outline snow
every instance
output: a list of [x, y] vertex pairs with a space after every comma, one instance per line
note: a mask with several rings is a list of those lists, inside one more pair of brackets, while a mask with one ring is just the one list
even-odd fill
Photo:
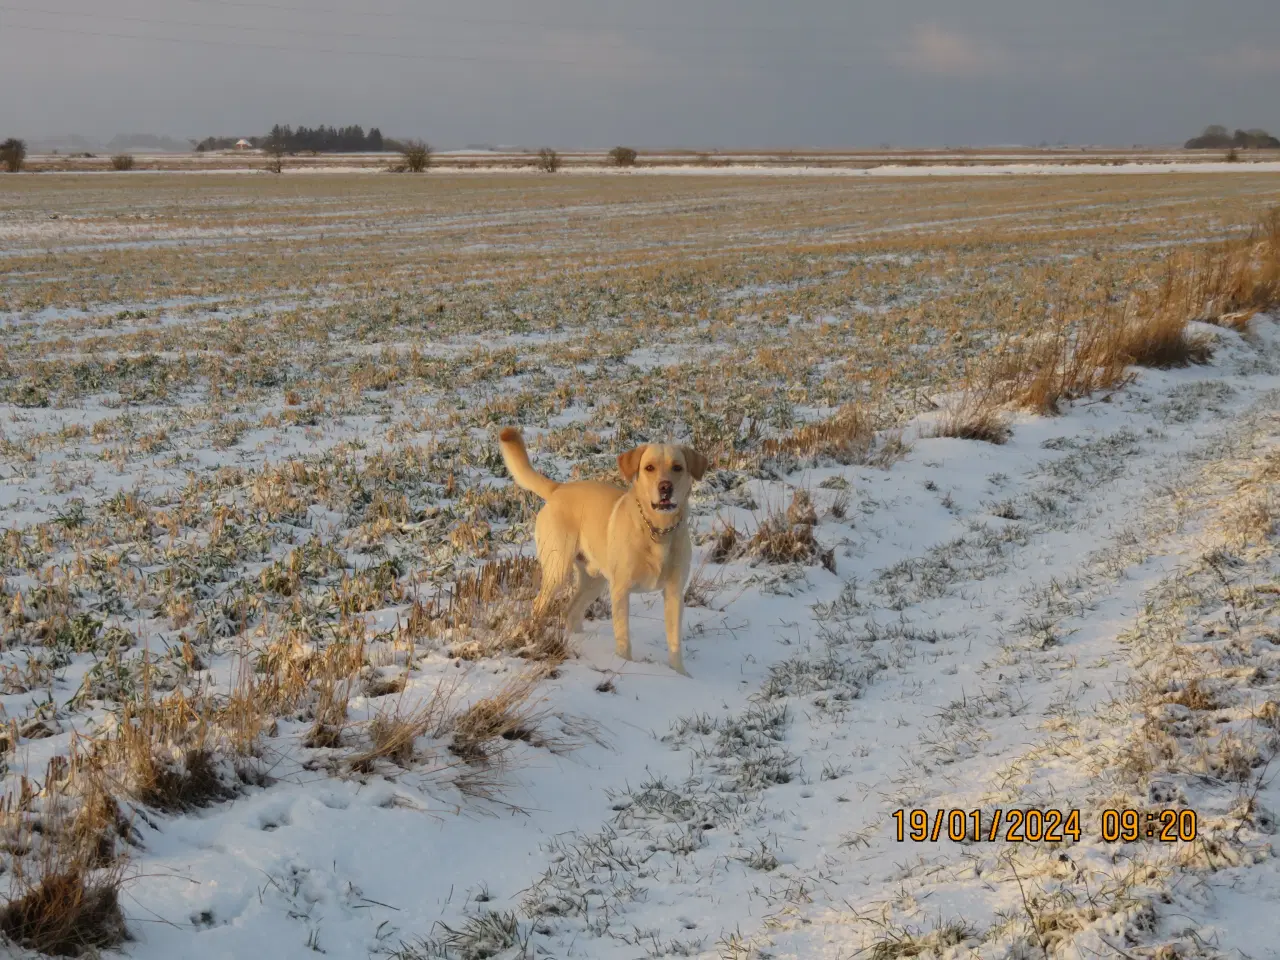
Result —
[[[632, 600], [634, 663], [616, 659], [608, 621], [596, 621], [537, 697], [549, 742], [514, 742], [496, 772], [501, 789], [491, 802], [461, 795], [439, 775], [448, 757], [362, 776], [320, 768], [301, 744], [308, 723], [286, 717], [265, 742], [270, 784], [185, 816], [141, 812], [124, 903], [136, 958], [433, 956], [420, 942], [472, 930], [472, 951], [454, 945], [449, 957], [520, 956], [515, 945], [487, 954], [476, 945], [484, 917], [511, 915], [530, 956], [609, 958], [664, 956], [850, 959], [879, 945], [882, 958], [931, 941], [951, 957], [1277, 957], [1280, 874], [1270, 846], [1280, 792], [1264, 764], [1233, 781], [1216, 766], [1230, 737], [1265, 742], [1279, 693], [1276, 536], [1241, 540], [1236, 530], [1260, 509], [1280, 516], [1280, 323], [1262, 314], [1243, 333], [1195, 323], [1192, 331], [1216, 344], [1210, 365], [1141, 373], [1123, 392], [1078, 403], [1054, 419], [1019, 414], [1003, 447], [929, 436], [936, 412], [906, 426], [907, 457], [889, 467], [817, 465], [769, 481], [713, 472], [696, 490], [691, 528], [702, 538], [724, 520], [751, 531], [768, 507], [784, 508], [802, 487], [816, 502], [818, 541], [834, 551], [835, 568], [708, 563], [709, 545], [697, 546], [699, 575], [712, 581], [710, 603], [686, 611], [686, 660], [692, 680], [668, 670], [658, 598]], [[894, 811], [1023, 809], [1080, 810], [1082, 839], [1065, 845], [897, 840]], [[419, 659], [399, 704], [406, 712], [448, 689], [456, 706], [490, 695], [522, 669], [518, 660], [463, 661], [434, 652]], [[1194, 809], [1216, 845], [1103, 842], [1100, 811], [1119, 804]], [[36, 467], [6, 462], [0, 496], [6, 527], [48, 519], [71, 502]], [[387, 426], [376, 416], [351, 416], [321, 439], [293, 434], [270, 447], [273, 458], [320, 457], [327, 446], [358, 437], [376, 447]], [[199, 468], [250, 462], [275, 430], [249, 430], [237, 454], [207, 448], [147, 479], [154, 492], [182, 486]], [[92, 401], [76, 409], [0, 409], [14, 430], [85, 426], [120, 413]], [[1125, 759], [1150, 746], [1192, 757], [1137, 792]], [[1222, 710], [1195, 718], [1163, 693], [1197, 675], [1222, 693]], [[71, 733], [22, 743], [7, 772], [40, 774]], [[91, 239], [132, 244], [203, 238], [201, 231], [96, 228]], [[626, 364], [651, 371], [693, 352], [657, 343], [627, 352]], [[6, 225], [0, 241], [68, 241], [76, 226]], [[302, 292], [276, 289], [276, 299], [221, 311], [227, 318], [293, 308]], [[95, 500], [141, 481], [123, 469], [89, 474]], [[581, 336], [563, 332], [486, 337], [491, 351]], [[196, 297], [148, 303], [151, 324], [182, 322], [165, 311], [207, 305]], [[23, 316], [38, 341], [42, 325], [94, 314], [65, 307]], [[386, 708], [385, 698], [353, 696], [349, 712], [356, 727]], [[763, 169], [692, 167], [619, 172], [799, 175]], [[92, 665], [81, 657], [58, 680], [65, 701]], [[880, 168], [829, 175], [938, 175], [943, 168]], [[429, 343], [432, 354], [461, 354], [477, 344], [465, 337]], [[88, 441], [59, 464], [78, 471], [99, 455]], [[181, 417], [180, 398], [168, 407], [133, 406], [130, 415]], [[31, 695], [3, 693], [0, 706], [16, 718]], [[1131, 165], [1084, 172], [1174, 172], [1167, 166]], [[370, 615], [370, 632], [390, 629], [397, 610]], [[232, 665], [225, 655], [208, 672], [225, 687]], [[776, 289], [750, 285], [725, 296], [727, 303]], [[1021, 173], [1081, 173], [1081, 167], [1027, 166]], [[206, 233], [221, 241], [258, 234], [246, 228]], [[439, 218], [428, 229], [497, 219]], [[94, 328], [64, 338], [78, 352]], [[393, 347], [377, 343], [351, 352], [384, 355]], [[958, 167], [959, 175], [989, 175], [999, 168]], [[590, 418], [579, 406], [550, 422]], [[336, 519], [314, 508], [312, 530]]]
[[[1280, 161], [1258, 161], [1236, 162], [1122, 161], [1107, 163], [1073, 162], [942, 163], [922, 165], [897, 164], [889, 161], [870, 167], [735, 162], [729, 165], [668, 163], [622, 168], [599, 165], [565, 165], [557, 175], [579, 176], [834, 177], [879, 177], [902, 178], [938, 177], [1145, 175], [1168, 174], [1280, 173]], [[386, 173], [395, 160], [389, 157], [385, 163], [285, 165], [281, 176], [312, 176]], [[467, 165], [458, 167], [440, 166], [440, 171], [455, 175], [522, 175], [540, 178], [547, 175], [529, 167]], [[169, 175], [252, 174], [269, 175], [263, 168], [210, 166], [196, 169], [172, 168], [146, 171], [146, 175]], [[40, 175], [45, 176], [139, 176], [138, 172], [120, 173], [107, 170], [64, 170]]]
[[727, 166], [688, 164], [629, 168], [620, 170], [566, 167], [562, 173], [613, 173], [619, 175], [690, 175], [723, 176], [748, 175], [785, 177], [807, 176], [822, 177], [951, 177], [1093, 175], [1218, 173], [1250, 172], [1255, 173], [1280, 173], [1280, 162], [1261, 161], [1245, 163], [1207, 162], [1192, 163], [1182, 162], [1146, 163], [1140, 162], [1100, 163], [1040, 163], [904, 165], [887, 162], [879, 166], [867, 168], [791, 165], [769, 166], [744, 163]]
[[[531, 956], [621, 958], [645, 956], [848, 958], [888, 937], [919, 936], [962, 919], [974, 935], [950, 954], [1019, 957], [1030, 935], [1017, 924], [1028, 902], [1043, 910], [1068, 861], [1104, 900], [1108, 877], [1167, 858], [1158, 845], [1103, 843], [1096, 824], [1109, 774], [1093, 766], [1142, 726], [1140, 711], [1116, 705], [1150, 656], [1124, 636], [1218, 538], [1227, 477], [1278, 450], [1280, 327], [1260, 316], [1248, 336], [1204, 326], [1219, 346], [1211, 366], [1145, 373], [1114, 399], [1079, 404], [1060, 418], [1019, 417], [1005, 447], [928, 437], [929, 415], [909, 427], [910, 455], [890, 468], [824, 466], [717, 497], [713, 476], [699, 489], [694, 530], [707, 532], [713, 511], [749, 528], [754, 514], [727, 502], [786, 503], [798, 485], [813, 491], [820, 542], [835, 548], [836, 568], [708, 567], [722, 582], [712, 606], [688, 610], [685, 654], [692, 680], [666, 669], [658, 608], [633, 600], [634, 663], [616, 660], [607, 622], [593, 624], [574, 658], [540, 688], [541, 708], [581, 744], [569, 753], [518, 743], [504, 767], [502, 803], [465, 802], [437, 789], [432, 769], [409, 770], [394, 779], [336, 777], [302, 767], [293, 723], [272, 740], [272, 785], [187, 817], [150, 815], [124, 903], [138, 960], [379, 955], [459, 929], [487, 914], [514, 911]], [[1059, 941], [1060, 956], [1130, 956], [1139, 940], [1172, 941], [1187, 927], [1222, 956], [1276, 956], [1279, 873], [1262, 829], [1244, 831], [1256, 861], [1136, 884], [1133, 907], [1106, 909]], [[1083, 812], [1083, 839], [1060, 849], [1005, 843], [897, 842], [892, 811], [1030, 806]], [[456, 679], [468, 700], [496, 687], [512, 667], [432, 659], [409, 682], [406, 707]], [[1178, 787], [1207, 821], [1224, 791], [1190, 777]], [[1276, 579], [1280, 568], [1265, 550], [1235, 580]], [[1280, 789], [1263, 776], [1255, 797], [1262, 809], [1280, 810]], [[24, 758], [33, 770], [45, 761], [38, 741]], [[353, 720], [369, 717], [373, 704], [354, 698]], [[847, 483], [848, 517], [830, 512]], [[1257, 688], [1259, 703], [1276, 684], [1273, 673]], [[1152, 921], [1136, 904], [1155, 902]]]

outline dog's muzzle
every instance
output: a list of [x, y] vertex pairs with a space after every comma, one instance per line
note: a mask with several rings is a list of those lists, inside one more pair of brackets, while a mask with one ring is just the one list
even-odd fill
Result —
[[661, 512], [672, 512], [678, 509], [678, 505], [671, 499], [674, 491], [674, 485], [669, 481], [661, 481], [658, 486], [659, 500], [652, 504], [653, 510]]

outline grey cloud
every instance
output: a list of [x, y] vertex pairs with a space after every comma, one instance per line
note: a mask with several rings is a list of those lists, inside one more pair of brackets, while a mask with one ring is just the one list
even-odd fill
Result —
[[1182, 141], [1208, 123], [1280, 129], [1280, 102], [1265, 81], [1280, 70], [1280, 23], [1271, 0], [1125, 0], [897, 0], [893, 3], [805, 0], [783, 5], [767, 0], [646, 0], [476, 0], [465, 5], [425, 0], [0, 0], [0, 136], [78, 132], [102, 138], [135, 130], [175, 136], [260, 133], [276, 122], [378, 125], [389, 135], [424, 136], [442, 146], [487, 142], [607, 147], [621, 141], [641, 146], [823, 146], [1067, 141], [1121, 143]]

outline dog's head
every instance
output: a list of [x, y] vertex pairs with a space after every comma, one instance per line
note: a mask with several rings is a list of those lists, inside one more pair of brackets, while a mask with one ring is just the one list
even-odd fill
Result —
[[693, 480], [701, 479], [707, 470], [708, 462], [706, 457], [689, 447], [663, 444], [650, 444], [637, 447], [618, 456], [618, 465], [624, 479], [633, 486], [642, 508], [660, 522], [670, 519], [686, 507]]

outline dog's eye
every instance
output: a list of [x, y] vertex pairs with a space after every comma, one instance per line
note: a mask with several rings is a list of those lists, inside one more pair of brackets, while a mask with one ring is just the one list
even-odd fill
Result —
[[672, 467], [673, 472], [682, 472], [684, 468], [679, 464], [674, 464]]
[[646, 465], [645, 470], [647, 472], [652, 472], [656, 469], [653, 464], [648, 464], [650, 465]]

